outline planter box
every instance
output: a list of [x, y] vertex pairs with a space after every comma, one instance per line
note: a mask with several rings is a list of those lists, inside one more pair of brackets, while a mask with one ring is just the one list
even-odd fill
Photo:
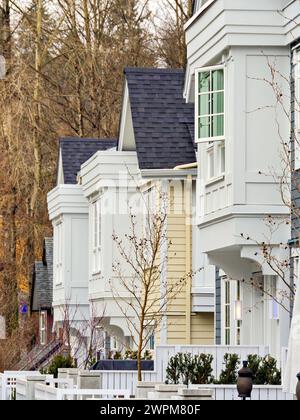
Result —
[[80, 371], [78, 375], [78, 389], [100, 389], [101, 387], [101, 375], [99, 372], [87, 371]]
[[135, 393], [136, 399], [142, 399], [147, 400], [149, 392], [154, 393], [156, 385], [163, 385], [163, 383], [151, 382], [139, 382], [136, 387], [136, 391]]
[[21, 378], [17, 378], [16, 381], [16, 399], [19, 400], [25, 400], [30, 401], [35, 399], [35, 385], [38, 384], [44, 384], [47, 378], [46, 376], [32, 376], [34, 377]]
[[[98, 362], [93, 366], [92, 370], [101, 371], [136, 371], [138, 370], [138, 366], [137, 361], [133, 360], [104, 360]], [[145, 371], [154, 371], [154, 361], [142, 361], [142, 370]]]
[[178, 391], [183, 388], [183, 385], [174, 385], [160, 384], [155, 386], [154, 392], [149, 392], [148, 395], [148, 399], [161, 400], [168, 400], [178, 395]]
[[177, 396], [173, 397], [172, 396], [172, 400], [194, 400], [199, 401], [210, 400], [214, 400], [213, 395], [214, 394], [213, 390], [203, 388], [201, 389], [189, 389], [183, 388], [185, 389], [180, 389]]

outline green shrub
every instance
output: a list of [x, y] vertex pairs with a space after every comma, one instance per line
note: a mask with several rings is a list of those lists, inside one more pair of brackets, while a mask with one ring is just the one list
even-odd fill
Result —
[[257, 381], [257, 375], [259, 368], [261, 364], [262, 359], [260, 356], [256, 355], [248, 355], [248, 368], [252, 370], [253, 376], [253, 383], [256, 385], [260, 385]]
[[213, 356], [209, 354], [202, 354], [194, 356], [194, 364], [193, 373], [192, 384], [209, 384], [213, 383], [214, 379], [213, 374], [212, 376], [213, 369], [212, 364], [213, 360]]
[[192, 382], [194, 377], [195, 361], [195, 360], [192, 354], [188, 353], [184, 353], [184, 354], [180, 353], [179, 356], [179, 368], [181, 376], [182, 382], [184, 385], [189, 386]]
[[202, 354], [193, 356], [192, 354], [188, 353], [179, 353], [170, 359], [166, 372], [167, 376], [167, 383], [172, 384], [177, 384], [182, 383], [187, 386], [190, 384], [208, 384], [212, 383], [214, 379], [212, 375], [213, 368], [212, 367], [213, 356], [211, 355]]
[[262, 359], [258, 370], [256, 374], [255, 381], [256, 384], [263, 385], [281, 385], [281, 372], [277, 367], [277, 360], [269, 355]]
[[137, 360], [138, 358], [138, 351], [126, 350], [124, 358], [124, 360]]
[[176, 385], [180, 383], [181, 374], [180, 365], [181, 361], [180, 354], [176, 354], [176, 355], [170, 358], [166, 371], [166, 383], [168, 384], [172, 384]]
[[113, 357], [114, 360], [122, 360], [122, 353], [120, 352], [116, 352]]
[[236, 354], [228, 354], [228, 353], [224, 355], [224, 361], [225, 367], [222, 371], [219, 378], [218, 384], [227, 385], [232, 384], [236, 384], [240, 362], [240, 357]]
[[58, 369], [61, 368], [74, 368], [76, 367], [74, 362], [70, 355], [65, 357], [61, 355], [58, 355], [53, 359], [51, 363], [48, 367], [47, 370], [47, 374], [52, 375], [56, 378], [58, 377]]
[[148, 361], [152, 361], [153, 357], [151, 351], [147, 350], [146, 350], [143, 356], [143, 360]]

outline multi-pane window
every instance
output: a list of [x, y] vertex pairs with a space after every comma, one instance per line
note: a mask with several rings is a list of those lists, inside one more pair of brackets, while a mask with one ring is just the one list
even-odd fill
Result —
[[224, 176], [226, 171], [225, 135], [225, 91], [224, 68], [219, 66], [196, 70], [196, 95], [195, 102], [196, 122], [195, 120], [196, 130], [196, 140], [200, 143], [207, 143], [207, 173], [206, 177], [208, 181], [217, 179]]
[[60, 222], [55, 226], [54, 231], [54, 266], [55, 270], [54, 272], [55, 284], [57, 285], [61, 285], [63, 280], [63, 230], [63, 226], [62, 222]]
[[[236, 322], [236, 345], [241, 345], [241, 335], [242, 321], [241, 319], [237, 319]], [[237, 281], [237, 298], [236, 305], [241, 305], [241, 298], [242, 300], [241, 293], [241, 282], [239, 281]], [[240, 313], [238, 317], [242, 317]], [[241, 313], [241, 308], [240, 311]]]
[[224, 345], [241, 345], [242, 319], [242, 293], [241, 282], [239, 281], [229, 280], [226, 276], [223, 279], [223, 319], [223, 340]]
[[231, 343], [231, 294], [230, 281], [226, 279], [225, 284], [225, 303], [224, 307], [225, 313], [225, 326], [224, 330], [225, 334], [225, 345], [230, 345]]
[[93, 259], [93, 274], [98, 274], [101, 270], [101, 236], [102, 232], [101, 215], [101, 201], [99, 200], [94, 202], [92, 206], [92, 237]]
[[197, 141], [220, 140], [224, 139], [225, 132], [224, 131], [225, 124], [224, 123], [224, 107], [225, 103], [224, 98], [224, 69], [217, 67], [210, 69], [200, 70], [196, 72], [197, 83], [196, 84], [197, 91], [196, 106], [196, 113]]
[[47, 313], [44, 311], [43, 310], [40, 314], [40, 329], [39, 327], [40, 333], [40, 344], [42, 345], [46, 345], [47, 338], [46, 333], [47, 335], [46, 327]]

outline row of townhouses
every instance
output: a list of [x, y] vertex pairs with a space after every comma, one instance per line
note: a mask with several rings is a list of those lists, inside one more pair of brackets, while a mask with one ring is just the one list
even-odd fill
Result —
[[[290, 216], [300, 199], [297, 176], [300, 163], [297, 136], [300, 126], [299, 110], [300, 84], [300, 6], [297, 0], [196, 0], [194, 7], [194, 16], [186, 23], [187, 70], [129, 68], [125, 70], [123, 98], [118, 139], [96, 139], [62, 138], [60, 142], [57, 185], [48, 195], [49, 216], [54, 228], [53, 251], [53, 276], [48, 277], [51, 287], [46, 295], [40, 292], [47, 263], [36, 266], [34, 299], [36, 311], [40, 311], [43, 341], [47, 336], [47, 326], [59, 333], [68, 308], [74, 341], [81, 326], [92, 315], [102, 318], [105, 328], [105, 351], [111, 351], [133, 346], [131, 331], [110, 284], [119, 285], [113, 266], [120, 257], [113, 235], [130, 236], [128, 204], [138, 189], [147, 201], [156, 187], [165, 193], [172, 207], [168, 213], [166, 232], [173, 249], [160, 282], [170, 282], [190, 271], [196, 273], [164, 313], [158, 333], [149, 339], [149, 350], [160, 344], [268, 345], [272, 354], [280, 359], [282, 348], [288, 345], [292, 306], [291, 291], [298, 276], [299, 221], [296, 215]], [[159, 204], [156, 193], [152, 195], [155, 207]], [[130, 267], [125, 266], [126, 275], [131, 277]], [[161, 249], [160, 254], [168, 253], [167, 249]], [[122, 297], [126, 299], [126, 291], [121, 291]], [[48, 238], [46, 249], [52, 244]]]

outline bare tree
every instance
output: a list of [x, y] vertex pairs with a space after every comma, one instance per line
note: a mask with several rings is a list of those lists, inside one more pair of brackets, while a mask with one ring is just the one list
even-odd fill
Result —
[[121, 260], [114, 264], [113, 269], [118, 281], [118, 287], [111, 281], [111, 286], [116, 304], [125, 318], [132, 335], [132, 340], [137, 349], [138, 371], [138, 380], [142, 382], [142, 353], [146, 348], [151, 337], [160, 331], [162, 321], [171, 305], [186, 285], [187, 281], [193, 277], [193, 272], [188, 273], [179, 279], [171, 280], [167, 278], [168, 251], [172, 245], [168, 237], [167, 227], [168, 207], [168, 200], [165, 194], [158, 192], [157, 197], [160, 204], [159, 209], [150, 205], [144, 200], [145, 207], [144, 228], [140, 234], [141, 221], [139, 216], [135, 215], [131, 208], [129, 212], [129, 232], [123, 239], [115, 233], [113, 239], [119, 251]]

